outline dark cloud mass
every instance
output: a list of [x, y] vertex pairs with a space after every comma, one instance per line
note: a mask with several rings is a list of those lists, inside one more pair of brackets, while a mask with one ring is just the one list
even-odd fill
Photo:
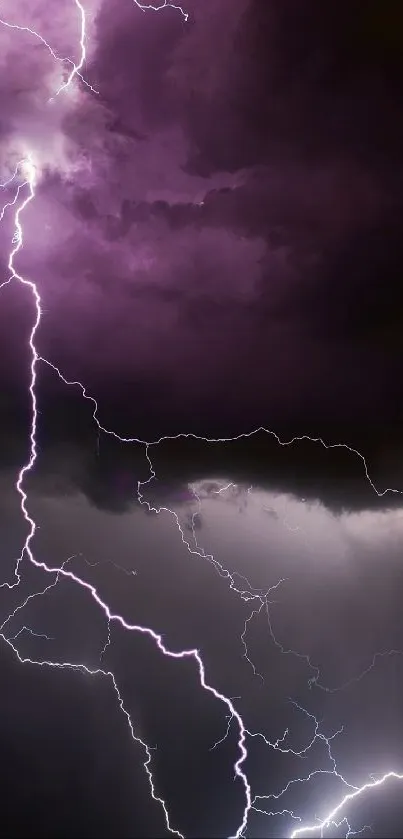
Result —
[[[398, 384], [400, 240], [400, 135], [402, 124], [397, 80], [402, 72], [398, 49], [383, 43], [387, 35], [376, 37], [377, 8], [370, 3], [365, 15], [359, 3], [354, 15], [331, 4], [322, 9], [316, 4], [212, 3], [190, 9], [189, 25], [170, 8], [157, 16], [133, 11], [130, 3], [103, 4], [96, 15], [87, 75], [100, 94], [82, 92], [73, 103], [57, 105], [58, 140], [49, 141], [49, 161], [67, 182], [61, 189], [53, 175], [43, 178], [21, 265], [35, 271], [48, 315], [41, 334], [41, 348], [73, 378], [84, 377], [104, 403], [111, 389], [121, 393], [127, 419], [143, 438], [186, 430], [212, 434], [238, 433], [264, 421], [278, 428], [284, 421], [324, 435], [334, 415], [347, 426], [361, 426], [376, 405], [384, 421], [400, 421], [401, 401]], [[30, 106], [43, 127], [43, 108], [32, 91]], [[141, 407], [128, 398], [128, 387], [139, 390]], [[143, 393], [144, 381], [152, 382], [152, 395]], [[47, 236], [38, 237], [38, 225], [49, 227]], [[20, 103], [21, 119], [28, 120], [24, 103]], [[155, 418], [150, 428], [149, 398]], [[34, 80], [41, 90], [43, 73]]]
[[[332, 0], [185, 0], [186, 19], [175, 7], [144, 11], [132, 0], [80, 0], [86, 16], [86, 59], [81, 78], [61, 90], [79, 56], [79, 3], [72, 0], [5, 0], [0, 9], [0, 183], [11, 177], [16, 165], [30, 154], [37, 170], [35, 197], [23, 211], [23, 247], [16, 258], [19, 275], [35, 283], [43, 302], [36, 349], [73, 384], [67, 386], [44, 361], [37, 362], [37, 463], [25, 478], [29, 511], [39, 526], [31, 547], [39, 560], [56, 569], [64, 562], [130, 622], [153, 627], [172, 649], [200, 649], [210, 683], [236, 700], [249, 728], [274, 742], [288, 729], [286, 743], [305, 756], [268, 747], [261, 738], [249, 735], [247, 770], [254, 795], [272, 795], [291, 782], [280, 799], [259, 799], [261, 807], [252, 811], [245, 838], [289, 836], [300, 823], [321, 816], [350, 789], [332, 771], [329, 742], [340, 773], [353, 785], [402, 766], [401, 675], [403, 643], [400, 612], [402, 521], [403, 114], [403, 5], [397, 0], [337, 3]], [[20, 180], [0, 188], [0, 514], [1, 533], [0, 629], [24, 657], [114, 671], [120, 702], [109, 677], [19, 664], [11, 648], [2, 643], [1, 666], [7, 690], [0, 704], [0, 735], [8, 784], [4, 800], [19, 796], [17, 808], [6, 807], [0, 836], [169, 836], [162, 808], [151, 803], [142, 747], [132, 743], [122, 703], [139, 737], [151, 744], [157, 791], [167, 802], [172, 824], [188, 837], [233, 835], [242, 819], [243, 794], [231, 768], [238, 755], [236, 724], [231, 722], [225, 742], [226, 710], [201, 690], [193, 663], [165, 660], [150, 639], [108, 622], [90, 597], [65, 577], [57, 580], [21, 556], [19, 586], [13, 574], [26, 534], [14, 477], [29, 456], [31, 410], [29, 337], [35, 311], [29, 287], [7, 279]], [[402, 835], [398, 785], [350, 807], [352, 831], [371, 821], [371, 836]], [[78, 380], [97, 401], [97, 419], [108, 429], [134, 440], [129, 444], [96, 429], [93, 401], [84, 398]], [[318, 737], [305, 755], [316, 717], [333, 741]], [[325, 830], [324, 837], [353, 835], [343, 823]], [[292, 782], [313, 773], [306, 785]]]

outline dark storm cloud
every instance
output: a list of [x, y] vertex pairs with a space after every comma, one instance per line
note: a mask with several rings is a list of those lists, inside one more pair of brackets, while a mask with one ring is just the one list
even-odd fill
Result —
[[[263, 424], [285, 439], [303, 433], [356, 446], [368, 459], [377, 487], [395, 483], [382, 478], [382, 463], [393, 463], [391, 430], [401, 411], [399, 297], [394, 290], [402, 261], [399, 239], [398, 171], [392, 180], [385, 155], [396, 164], [400, 122], [396, 110], [395, 81], [401, 70], [394, 44], [384, 52], [384, 38], [393, 40], [391, 21], [379, 14], [385, 30], [377, 43], [376, 6], [355, 7], [348, 22], [335, 4], [307, 3], [304, 13], [296, 2], [261, 4], [246, 1], [189, 4], [190, 24], [171, 9], [143, 15], [133, 4], [102, 4], [92, 26], [87, 76], [100, 92], [98, 96], [83, 88], [78, 96], [58, 104], [57, 133], [48, 155], [61, 175], [42, 178], [33, 212], [28, 213], [20, 267], [38, 280], [45, 313], [38, 340], [41, 350], [72, 379], [80, 378], [98, 398], [102, 422], [120, 432], [148, 439], [185, 430], [209, 436], [230, 436]], [[52, 375], [41, 370], [43, 409], [52, 402]], [[310, 450], [305, 467], [317, 479]], [[43, 132], [54, 137], [54, 126], [44, 121]], [[4, 318], [11, 320], [11, 303], [4, 302]], [[394, 116], [397, 129], [392, 138], [388, 126]], [[49, 54], [36, 52], [52, 68]]]
[[[376, 281], [367, 245], [385, 218], [396, 210], [396, 184], [391, 184], [381, 151], [396, 140], [380, 128], [396, 113], [393, 78], [398, 70], [395, 52], [382, 64], [379, 50], [372, 49], [374, 8], [358, 16], [351, 33], [333, 4], [325, 18], [319, 5], [310, 3], [303, 18], [297, 4], [218, 3], [197, 8], [188, 27], [171, 11], [148, 17], [129, 7], [116, 16], [115, 6], [103, 6], [97, 21], [96, 48], [90, 70], [101, 92], [88, 111], [85, 99], [65, 127], [82, 145], [94, 143], [92, 192], [80, 185], [69, 209], [86, 225], [69, 243], [69, 271], [80, 277], [80, 305], [70, 293], [68, 305], [79, 315], [73, 341], [66, 321], [62, 340], [84, 355], [99, 389], [100, 370], [136, 383], [145, 372], [155, 384], [156, 411], [165, 418], [160, 431], [188, 429], [235, 433], [263, 420], [276, 427], [285, 418], [316, 434], [315, 417], [325, 430], [333, 419], [343, 422], [346, 432], [373, 412], [374, 399], [391, 420], [395, 411], [394, 380], [382, 341], [345, 340], [342, 300], [349, 295], [348, 317], [359, 319], [366, 280]], [[386, 302], [393, 277], [388, 264], [379, 266]], [[56, 275], [63, 258], [58, 250], [51, 272]], [[93, 266], [84, 281], [84, 251]], [[234, 396], [234, 374], [243, 387]], [[379, 231], [380, 249], [389, 246]], [[64, 306], [63, 281], [57, 287]], [[330, 305], [336, 296], [342, 305]], [[166, 389], [171, 395], [167, 411]], [[396, 266], [401, 257], [396, 247]]]
[[[215, 443], [184, 437], [150, 446], [148, 452], [156, 475], [150, 482], [150, 469], [143, 445], [121, 443], [102, 434], [98, 437], [89, 412], [77, 396], [72, 404], [59, 397], [53, 405], [48, 400], [44, 405], [38, 437], [40, 456], [31, 485], [32, 494], [49, 498], [67, 498], [80, 493], [97, 509], [120, 514], [136, 506], [138, 484], [140, 480], [142, 499], [155, 508], [168, 507], [179, 510], [196, 509], [199, 492], [194, 488], [201, 485], [203, 497], [214, 497], [224, 484], [234, 483], [231, 498], [239, 498], [240, 508], [249, 488], [271, 494], [276, 493], [312, 503], [319, 503], [338, 516], [344, 511], [392, 510], [402, 506], [402, 493], [385, 491], [386, 487], [402, 490], [401, 443], [391, 437], [389, 447], [366, 444], [370, 452], [366, 459], [369, 476], [378, 490], [379, 496], [365, 475], [365, 465], [357, 455], [343, 447], [326, 450], [319, 442], [297, 441], [288, 446], [279, 446], [275, 437], [263, 432], [233, 442]], [[26, 453], [25, 436], [16, 432], [1, 449], [1, 470], [12, 486]]]
[[[172, 9], [144, 14], [129, 0], [84, 0], [89, 19], [87, 75], [100, 95], [79, 86], [49, 108], [44, 105], [61, 80], [48, 54], [26, 37], [17, 67], [9, 32], [1, 82], [4, 133], [0, 135], [2, 159], [8, 162], [27, 143], [38, 159], [39, 179], [35, 201], [24, 215], [24, 249], [18, 259], [19, 271], [38, 283], [44, 309], [37, 346], [71, 380], [79, 378], [98, 399], [100, 422], [118, 432], [150, 440], [180, 431], [196, 431], [206, 437], [231, 436], [264, 424], [284, 442], [302, 433], [352, 445], [362, 452], [376, 487], [402, 487], [400, 294], [394, 290], [403, 264], [399, 242], [402, 132], [395, 91], [401, 74], [397, 20], [380, 4], [354, 2], [344, 10], [334, 3], [238, 0], [188, 0], [189, 25]], [[245, 718], [277, 739], [277, 712], [289, 727], [289, 715], [275, 709], [299, 690], [328, 733], [344, 726], [341, 750], [353, 752], [354, 779], [388, 765], [400, 738], [397, 682], [383, 670], [373, 697], [366, 681], [354, 685], [353, 708], [329, 720], [328, 695], [309, 688], [305, 654], [320, 665], [326, 685], [341, 685], [370, 665], [375, 650], [400, 649], [401, 525], [400, 494], [377, 495], [367, 480], [363, 460], [351, 451], [304, 440], [282, 447], [275, 436], [262, 432], [227, 443], [182, 438], [147, 447], [156, 477], [151, 481], [145, 445], [123, 444], [95, 430], [91, 403], [84, 401], [79, 387], [63, 385], [52, 369], [38, 365], [38, 460], [26, 480], [27, 508], [37, 523], [35, 555], [55, 566], [74, 553], [71, 565], [97, 586], [113, 609], [161, 632], [172, 649], [202, 649], [213, 683], [240, 700]], [[111, 662], [136, 724], [154, 746], [152, 762], [174, 818], [186, 835], [230, 835], [236, 812], [221, 779], [238, 795], [231, 770], [236, 731], [214, 752], [210, 745], [225, 733], [223, 708], [215, 707], [216, 725], [192, 672], [188, 689], [185, 664], [167, 661], [149, 645], [113, 629], [109, 647], [107, 622], [95, 622], [70, 582], [28, 607], [33, 627], [57, 638], [56, 644], [22, 634], [20, 648], [87, 661]], [[0, 311], [0, 484], [5, 580], [10, 579], [27, 532], [14, 483], [29, 446], [29, 336], [35, 314], [29, 289], [10, 285], [2, 291]], [[270, 638], [264, 612], [249, 623], [251, 605], [237, 597], [211, 564], [188, 555], [172, 515], [142, 515], [136, 500], [138, 480], [149, 504], [177, 511], [186, 540], [210, 552], [240, 579], [246, 574], [261, 591], [287, 576], [270, 606], [276, 637], [299, 656], [284, 656]], [[70, 3], [52, 4], [60, 18], [49, 14], [47, 0], [9, 0], [16, 19], [33, 24], [64, 54], [77, 55], [77, 20]], [[285, 771], [265, 748], [256, 763], [251, 742], [251, 778], [266, 792], [282, 786]], [[140, 810], [136, 826], [127, 815], [127, 836], [142, 832], [143, 785], [137, 798], [131, 782], [128, 809]], [[247, 631], [248, 647], [267, 681], [268, 698], [239, 646]], [[1, 230], [1, 260], [5, 269], [13, 229], [10, 218]], [[215, 794], [207, 799], [194, 766], [207, 776]], [[46, 738], [52, 731], [28, 714], [28, 724]], [[358, 704], [366, 729], [353, 741]], [[303, 804], [319, 813], [330, 786], [316, 805], [316, 794]], [[81, 826], [70, 797], [68, 827]], [[22, 591], [4, 585], [3, 595], [18, 599]], [[23, 706], [12, 739], [18, 746]], [[383, 668], [398, 659], [384, 656], [376, 662]], [[100, 701], [99, 717], [115, 713]], [[236, 486], [218, 495], [224, 481]], [[109, 770], [99, 788], [110, 788]], [[394, 725], [383, 749], [380, 739]], [[182, 818], [186, 801], [193, 815]], [[162, 832], [148, 821], [150, 835]]]
[[[403, 126], [400, 107], [399, 84], [402, 68], [397, 30], [401, 29], [401, 10], [398, 4], [386, 3], [385, 8], [374, 2], [363, 4], [358, 1], [344, 8], [334, 1], [324, 5], [316, 0], [310, 0], [302, 6], [296, 0], [266, 4], [253, 0], [249, 3], [235, 4], [235, 13], [226, 5], [223, 28], [215, 28], [214, 51], [209, 37], [201, 50], [202, 39], [196, 27], [177, 48], [173, 76], [182, 95], [187, 128], [197, 148], [193, 165], [213, 169], [228, 168], [235, 169], [286, 158], [294, 159], [343, 156], [386, 162], [385, 154], [399, 161]], [[208, 62], [209, 71], [201, 72]]]

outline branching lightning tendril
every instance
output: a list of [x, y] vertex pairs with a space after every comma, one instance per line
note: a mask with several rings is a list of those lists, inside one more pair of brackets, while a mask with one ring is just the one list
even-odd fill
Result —
[[[50, 642], [54, 639], [25, 625], [13, 634], [10, 625], [17, 614], [23, 611], [29, 602], [44, 595], [64, 578], [81, 587], [103, 612], [107, 626], [107, 636], [100, 660], [111, 642], [110, 629], [113, 622], [124, 629], [148, 637], [165, 657], [184, 663], [188, 661], [197, 668], [201, 688], [212, 696], [227, 709], [227, 726], [223, 737], [211, 748], [216, 749], [226, 738], [234, 724], [238, 732], [238, 756], [233, 768], [234, 774], [243, 790], [244, 804], [241, 821], [233, 835], [237, 837], [245, 836], [251, 810], [270, 816], [286, 816], [300, 824], [290, 835], [291, 839], [317, 833], [322, 837], [329, 826], [344, 825], [347, 836], [356, 835], [343, 813], [349, 802], [394, 778], [403, 781], [403, 775], [392, 770], [360, 786], [349, 783], [338, 771], [330, 743], [341, 731], [325, 737], [316, 718], [297, 703], [292, 704], [313, 724], [313, 735], [305, 748], [297, 750], [288, 745], [289, 729], [273, 743], [262, 733], [249, 731], [233, 700], [212, 686], [207, 679], [204, 664], [198, 649], [172, 650], [165, 644], [162, 635], [147, 626], [128, 623], [122, 615], [113, 613], [96, 588], [67, 567], [70, 557], [57, 568], [35, 558], [32, 546], [37, 527], [29, 512], [25, 480], [34, 467], [38, 457], [37, 442], [38, 413], [36, 389], [39, 364], [45, 364], [53, 370], [64, 384], [79, 387], [84, 398], [92, 404], [94, 421], [99, 433], [110, 435], [125, 443], [139, 443], [144, 446], [150, 472], [148, 480], [137, 483], [138, 502], [154, 512], [166, 511], [174, 518], [183, 544], [190, 553], [211, 562], [217, 573], [228, 581], [231, 591], [252, 607], [240, 638], [245, 657], [251, 665], [255, 674], [261, 677], [249, 657], [246, 639], [248, 624], [265, 609], [272, 639], [282, 653], [294, 655], [305, 660], [313, 675], [310, 682], [323, 689], [329, 689], [319, 683], [320, 671], [307, 656], [284, 648], [275, 636], [270, 619], [270, 594], [286, 581], [281, 580], [267, 591], [254, 589], [247, 579], [226, 569], [198, 544], [194, 528], [201, 502], [195, 488], [193, 492], [198, 511], [192, 515], [191, 540], [186, 537], [177, 513], [167, 507], [154, 507], [144, 499], [144, 487], [156, 477], [149, 451], [164, 440], [196, 436], [192, 434], [180, 434], [151, 442], [134, 438], [125, 438], [104, 427], [98, 419], [98, 404], [81, 382], [69, 381], [51, 361], [40, 356], [36, 347], [36, 337], [41, 321], [41, 299], [35, 281], [18, 273], [16, 261], [23, 245], [23, 213], [34, 199], [37, 182], [37, 169], [33, 151], [18, 162], [13, 173], [0, 187], [5, 190], [16, 186], [13, 198], [0, 209], [0, 223], [14, 206], [14, 235], [8, 261], [9, 276], [0, 288], [11, 282], [19, 282], [31, 292], [34, 305], [34, 319], [28, 341], [31, 360], [29, 392], [31, 405], [30, 446], [28, 461], [21, 468], [16, 481], [22, 515], [28, 530], [22, 551], [16, 563], [14, 583], [5, 582], [0, 587], [11, 589], [18, 587], [21, 581], [20, 565], [25, 560], [52, 577], [53, 581], [41, 590], [30, 594], [10, 612], [0, 628], [0, 636], [13, 651], [20, 662], [102, 676], [110, 680], [116, 695], [119, 707], [126, 719], [131, 737], [145, 752], [144, 768], [148, 778], [152, 799], [162, 807], [167, 830], [179, 837], [184, 836], [171, 823], [166, 803], [157, 793], [151, 766], [152, 748], [136, 734], [134, 725], [124, 703], [114, 673], [101, 667], [92, 669], [83, 664], [32, 659], [21, 655], [15, 643], [25, 632]], [[306, 776], [294, 778], [279, 792], [266, 795], [253, 795], [246, 771], [247, 739], [261, 739], [271, 749], [303, 759], [317, 742], [324, 745], [330, 768], [314, 770]], [[317, 775], [332, 775], [348, 791], [323, 819], [312, 825], [303, 826], [301, 816], [286, 808], [270, 811], [258, 805], [265, 800], [279, 801], [292, 785], [306, 783]], [[9, 29], [27, 32], [42, 43], [54, 60], [70, 65], [68, 76], [55, 93], [55, 97], [65, 93], [77, 76], [93, 93], [97, 92], [82, 75], [86, 58], [86, 11], [80, 0], [73, 0], [78, 14], [80, 31], [78, 61], [60, 57], [42, 35], [28, 27], [0, 19], [0, 23]], [[321, 439], [304, 436], [283, 441], [273, 432], [263, 427], [234, 438], [202, 439], [213, 444], [251, 436], [260, 431], [273, 436], [279, 445], [288, 446], [299, 440], [309, 440], [326, 448], [344, 448], [361, 460], [367, 481], [378, 496], [401, 491], [390, 488], [378, 490], [369, 475], [365, 458], [359, 451], [344, 444], [328, 444]], [[168, 7], [178, 11], [186, 21], [189, 15], [179, 6], [165, 1], [159, 5], [145, 4], [132, 0], [141, 11], [158, 12]], [[377, 658], [382, 655], [403, 654], [398, 649], [376, 654], [370, 666], [357, 679], [361, 678], [375, 666]]]

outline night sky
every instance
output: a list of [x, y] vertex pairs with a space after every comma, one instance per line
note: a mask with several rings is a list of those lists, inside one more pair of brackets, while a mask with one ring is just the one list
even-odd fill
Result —
[[135, 839], [161, 837], [262, 839], [376, 837], [403, 837], [403, 618], [403, 430], [403, 6], [400, 0], [186, 0], [180, 5], [142, 8], [135, 0], [5, 0], [0, 3], [0, 664], [1, 837]]

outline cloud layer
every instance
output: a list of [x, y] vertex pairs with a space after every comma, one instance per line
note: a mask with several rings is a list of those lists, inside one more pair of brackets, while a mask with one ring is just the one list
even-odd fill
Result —
[[[26, 214], [25, 245], [19, 266], [37, 280], [46, 313], [39, 338], [41, 350], [71, 378], [81, 378], [98, 397], [105, 416], [119, 422], [123, 431], [150, 439], [161, 434], [188, 430], [209, 434], [234, 434], [258, 425], [322, 435], [350, 441], [368, 423], [373, 435], [375, 405], [380, 424], [396, 422], [402, 407], [399, 381], [401, 297], [395, 280], [402, 266], [399, 140], [402, 128], [397, 91], [401, 68], [391, 20], [373, 4], [357, 5], [352, 29], [333, 2], [323, 15], [317, 2], [308, 2], [302, 15], [297, 3], [213, 2], [188, 4], [189, 22], [172, 9], [144, 14], [133, 3], [115, 2], [88, 6], [88, 56], [83, 75], [99, 94], [80, 83], [49, 104], [47, 100], [63, 78], [62, 66], [34, 36], [0, 26], [4, 48], [1, 98], [3, 161], [31, 142], [41, 160], [42, 175], [35, 204]], [[61, 4], [57, 19], [49, 18], [44, 4], [4, 8], [4, 20], [36, 29], [58, 54], [77, 58], [79, 20], [72, 3]]]

